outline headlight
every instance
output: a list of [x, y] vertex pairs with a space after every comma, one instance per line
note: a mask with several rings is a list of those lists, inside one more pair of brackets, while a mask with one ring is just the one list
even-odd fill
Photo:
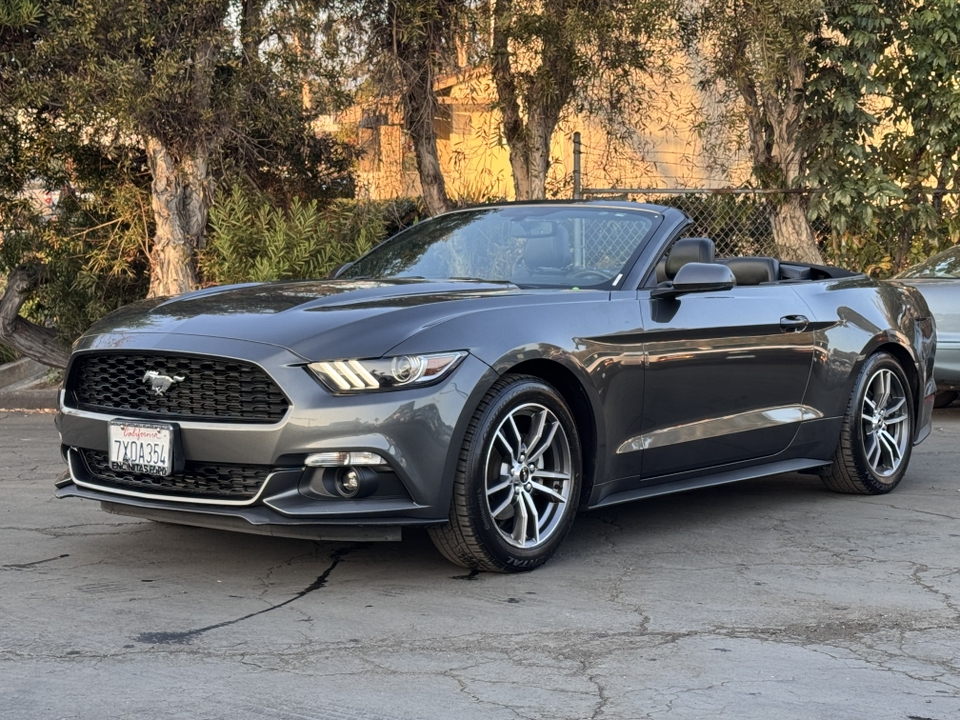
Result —
[[422, 355], [407, 355], [390, 358], [315, 362], [307, 365], [308, 369], [332, 392], [349, 392], [382, 390], [410, 386], [425, 385], [438, 380], [455, 368], [467, 353], [462, 351]]

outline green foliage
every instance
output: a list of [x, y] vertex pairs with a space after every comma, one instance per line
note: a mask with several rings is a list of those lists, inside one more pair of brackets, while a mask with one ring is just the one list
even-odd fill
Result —
[[960, 75], [960, 5], [953, 0], [883, 0], [873, 3], [839, 4], [828, 18], [832, 31], [818, 46], [818, 66], [813, 68], [806, 132], [811, 155], [809, 182], [824, 189], [811, 213], [829, 222], [835, 234], [832, 243], [836, 259], [884, 276], [960, 241], [960, 220], [957, 215], [960, 186], [960, 90], [955, 79]]
[[661, 76], [656, 85], [663, 87], [663, 77], [671, 75], [668, 46], [674, 0], [497, 0], [490, 2], [493, 24], [489, 61], [502, 118], [503, 135], [509, 148], [516, 196], [520, 200], [546, 197], [551, 138], [564, 115], [573, 111], [590, 115], [613, 137], [631, 137], [648, 117], [644, 84], [636, 82], [639, 75], [657, 69]]
[[88, 137], [105, 145], [123, 138], [157, 137], [178, 163], [204, 147], [212, 149], [214, 173], [244, 175], [265, 191], [319, 198], [352, 196], [348, 148], [311, 128], [316, 117], [345, 99], [331, 88], [325, 54], [303, 50], [303, 44], [313, 44], [319, 20], [312, 3], [288, 2], [270, 3], [230, 0], [54, 0], [32, 13], [23, 9], [20, 23], [5, 29], [0, 21], [0, 38], [7, 53], [0, 67], [3, 111], [20, 113], [30, 124], [55, 129], [82, 127]]
[[365, 61], [366, 97], [374, 97], [375, 113], [381, 112], [380, 105], [386, 95], [402, 111], [403, 122], [415, 155], [424, 206], [432, 215], [448, 210], [451, 206], [439, 164], [435, 123], [439, 112], [435, 80], [456, 68], [458, 41], [462, 39], [466, 18], [476, 0], [330, 0], [333, 6], [352, 36], [364, 44], [357, 52]]
[[[94, 129], [68, 122], [52, 113], [28, 113], [13, 105], [0, 108], [0, 121], [10, 132], [0, 134], [0, 278], [23, 265], [41, 268], [41, 282], [20, 312], [30, 321], [56, 329], [61, 339], [68, 344], [97, 319], [117, 307], [144, 296], [148, 282], [147, 242], [154, 229], [145, 156], [140, 148], [117, 137], [102, 138]], [[48, 191], [51, 205], [44, 204]]]
[[0, 343], [0, 365], [18, 360], [20, 356], [13, 350]]
[[35, 24], [40, 16], [40, 4], [34, 0], [5, 0], [0, 6], [0, 29], [14, 29]]
[[266, 197], [235, 186], [230, 194], [221, 198], [211, 211], [211, 230], [209, 244], [201, 259], [201, 267], [208, 282], [212, 284], [271, 281], [275, 280], [324, 277], [337, 265], [356, 259], [390, 234], [415, 221], [420, 213], [416, 203], [409, 199], [381, 202], [338, 200], [322, 207], [314, 200], [306, 202], [295, 199], [288, 208], [277, 207]]
[[91, 324], [111, 310], [140, 298], [146, 294], [148, 261], [145, 242], [152, 219], [144, 176], [132, 173], [128, 158], [115, 148], [120, 157], [76, 153], [71, 164], [77, 185], [65, 184], [60, 186], [58, 203], [52, 212], [39, 213], [30, 201], [15, 198], [0, 202], [0, 210], [5, 210], [3, 236], [0, 242], [0, 276], [24, 265], [42, 266], [42, 282], [33, 294], [22, 312], [27, 318], [41, 325], [56, 328], [62, 340], [69, 343]]
[[670, 72], [669, 59], [664, 51], [667, 34], [673, 30], [670, 20], [676, 3], [671, 0], [501, 0], [495, 4], [502, 15], [497, 19], [508, 40], [508, 51], [515, 57], [511, 69], [514, 83], [528, 106], [547, 104], [569, 92], [576, 110], [609, 119], [635, 108], [644, 91], [637, 83], [637, 71], [657, 70], [662, 76]]
[[[159, 138], [175, 164], [200, 156], [205, 168], [196, 173], [197, 193], [219, 182], [229, 186], [240, 179], [259, 189], [280, 207], [291, 206], [294, 198], [326, 200], [353, 195], [349, 147], [314, 130], [312, 122], [338, 98], [325, 84], [331, 79], [319, 68], [322, 52], [309, 52], [319, 24], [315, 3], [224, 0], [55, 0], [43, 3], [13, 0], [0, 6], [0, 277], [24, 264], [42, 268], [41, 282], [21, 312], [36, 323], [55, 327], [67, 342], [108, 311], [143, 296], [149, 287], [150, 249], [156, 229], [153, 219], [150, 170], [142, 144], [147, 137]], [[38, 213], [28, 196], [45, 190], [61, 195], [55, 212]]]
[[[830, 261], [885, 276], [918, 259], [960, 240], [957, 210], [960, 187], [960, 90], [955, 79], [960, 73], [960, 5], [954, 0], [876, 0], [872, 2], [748, 0], [732, 4], [724, 0], [707, 0], [696, 13], [688, 14], [685, 35], [706, 47], [710, 83], [717, 80], [735, 93], [749, 129], [755, 177], [761, 187], [816, 187], [809, 208], [809, 219], [830, 229], [820, 241]], [[735, 110], [732, 91], [720, 96], [727, 111]]]
[[797, 129], [805, 107], [806, 85], [809, 79], [804, 73], [804, 66], [815, 54], [815, 46], [823, 32], [823, 19], [829, 0], [744, 0], [740, 2], [725, 0], [706, 0], [700, 3], [687, 4], [682, 12], [682, 37], [705, 61], [701, 87], [715, 96], [719, 103], [722, 120], [746, 126], [755, 180], [763, 188], [795, 188], [802, 174], [805, 156], [797, 151]]

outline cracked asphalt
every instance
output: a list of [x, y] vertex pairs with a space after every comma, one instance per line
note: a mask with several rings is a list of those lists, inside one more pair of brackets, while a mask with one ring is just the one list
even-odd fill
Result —
[[916, 449], [907, 477], [894, 493], [879, 498], [829, 494], [814, 476], [788, 475], [682, 494], [581, 515], [557, 556], [534, 573], [508, 576], [462, 571], [443, 560], [418, 530], [391, 544], [321, 543], [240, 535], [140, 521], [106, 514], [94, 502], [54, 499], [52, 482], [62, 470], [52, 415], [0, 412], [0, 719], [212, 718], [287, 720], [642, 718], [953, 720], [960, 716], [960, 407], [936, 412], [933, 435]]

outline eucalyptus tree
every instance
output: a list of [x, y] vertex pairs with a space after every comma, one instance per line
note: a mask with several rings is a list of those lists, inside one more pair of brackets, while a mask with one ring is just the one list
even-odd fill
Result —
[[26, 115], [41, 113], [83, 127], [91, 138], [107, 133], [142, 144], [151, 176], [151, 198], [154, 228], [150, 251], [150, 295], [175, 294], [198, 286], [194, 252], [201, 247], [214, 191], [215, 167], [225, 146], [239, 146], [252, 155], [271, 144], [261, 144], [266, 123], [272, 135], [279, 135], [297, 124], [303, 129], [299, 79], [292, 81], [279, 72], [284, 66], [275, 56], [282, 47], [272, 22], [277, 16], [291, 21], [292, 11], [267, 17], [266, 3], [255, 0], [82, 0], [44, 3], [29, 29], [34, 39], [6, 60], [4, 72], [10, 105]]
[[782, 193], [767, 196], [774, 238], [782, 258], [816, 263], [823, 262], [816, 238], [807, 217], [806, 197], [799, 191], [804, 187], [808, 149], [802, 141], [801, 132], [807, 108], [807, 90], [811, 62], [816, 63], [816, 43], [825, 32], [830, 0], [704, 0], [687, 7], [685, 28], [705, 62], [708, 72], [703, 84], [728, 91], [724, 98], [728, 108], [740, 108], [745, 116], [748, 142], [755, 179], [761, 187], [779, 189]]
[[477, 10], [477, 0], [330, 0], [327, 13], [347, 32], [341, 32], [342, 50], [357, 57], [355, 80], [360, 87], [359, 98], [368, 100], [378, 107], [395, 103], [402, 113], [404, 128], [413, 148], [422, 191], [422, 199], [429, 215], [437, 214], [452, 208], [439, 159], [435, 123], [439, 113], [436, 85], [437, 78], [457, 71], [457, 46], [463, 35], [467, 18]]
[[[279, 196], [296, 184], [295, 193], [313, 197], [350, 195], [349, 153], [328, 137], [319, 136], [309, 124], [322, 105], [303, 108], [304, 79], [322, 87], [327, 76], [310, 70], [319, 58], [289, 39], [309, 37], [318, 21], [306, 2], [265, 3], [258, 0], [68, 0], [39, 3], [21, 0], [4, 5], [0, 17], [0, 157], [0, 215], [5, 221], [0, 267], [12, 275], [4, 308], [7, 343], [43, 360], [44, 350], [31, 350], [20, 309], [28, 299], [35, 316], [38, 308], [38, 282], [57, 286], [59, 306], [50, 308], [43, 320], [71, 328], [111, 307], [76, 312], [65, 304], [96, 301], [97, 290], [108, 306], [130, 295], [109, 290], [89, 277], [111, 263], [110, 276], [135, 275], [128, 287], [154, 296], [181, 293], [198, 286], [196, 253], [203, 248], [208, 215], [218, 179], [239, 177]], [[31, 179], [55, 189], [70, 184], [77, 192], [47, 224], [33, 223], [31, 233], [10, 226], [28, 217], [21, 191]], [[115, 242], [118, 228], [139, 242]], [[53, 345], [45, 353], [49, 361], [61, 359]], [[105, 239], [100, 245], [81, 244], [96, 236]], [[110, 217], [121, 205], [132, 212]], [[83, 254], [86, 265], [78, 268], [76, 255]], [[18, 2], [25, 10], [12, 13]]]
[[490, 46], [490, 67], [496, 87], [503, 121], [503, 136], [508, 146], [516, 198], [521, 199], [545, 198], [551, 140], [564, 113], [574, 109], [588, 110], [599, 119], [611, 119], [616, 126], [626, 116], [643, 115], [639, 79], [646, 73], [657, 76], [656, 83], [670, 72], [672, 0], [491, 0], [493, 34]]

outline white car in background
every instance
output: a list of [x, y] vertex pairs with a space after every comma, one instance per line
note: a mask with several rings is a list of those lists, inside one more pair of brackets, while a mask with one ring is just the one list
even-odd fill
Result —
[[934, 315], [937, 335], [937, 349], [935, 359], [934, 377], [937, 387], [935, 407], [943, 407], [952, 403], [960, 396], [960, 246], [956, 246], [931, 257], [903, 271], [895, 279], [916, 288], [922, 293]]

